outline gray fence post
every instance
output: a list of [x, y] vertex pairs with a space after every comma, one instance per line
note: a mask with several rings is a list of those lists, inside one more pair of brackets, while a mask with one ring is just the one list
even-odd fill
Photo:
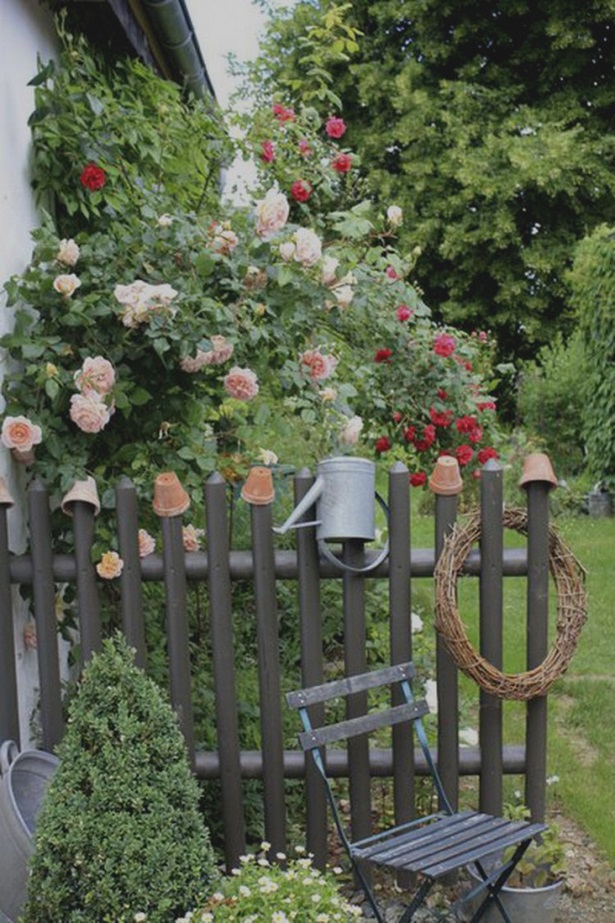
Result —
[[[502, 522], [503, 500], [503, 473], [501, 465], [491, 458], [481, 469], [481, 534], [480, 547], [481, 561], [480, 584], [480, 648], [482, 656], [497, 669], [502, 669], [503, 633], [502, 625], [503, 609], [503, 529]], [[481, 689], [479, 697], [480, 705], [479, 732], [481, 748], [480, 799], [480, 810], [497, 815], [501, 815], [503, 802], [502, 791], [503, 766], [502, 707], [501, 700]]]
[[122, 609], [122, 622], [123, 630], [129, 645], [135, 649], [135, 662], [140, 668], [146, 669], [147, 656], [144, 625], [141, 580], [141, 560], [139, 556], [138, 537], [138, 507], [135, 487], [128, 477], [122, 477], [116, 487], [116, 505], [119, 548], [124, 565], [120, 579], [121, 583]]
[[3, 479], [0, 479], [0, 654], [0, 675], [2, 682], [0, 693], [0, 740], [13, 740], [20, 746], [20, 738], [13, 622], [9, 557], [7, 513], [14, 501], [6, 489]]

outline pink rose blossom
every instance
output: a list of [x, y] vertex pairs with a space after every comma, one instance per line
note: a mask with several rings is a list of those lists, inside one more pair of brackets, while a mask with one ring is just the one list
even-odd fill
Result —
[[100, 356], [86, 358], [83, 363], [82, 368], [75, 373], [74, 378], [76, 385], [83, 395], [87, 396], [93, 392], [102, 395], [108, 394], [112, 389], [115, 383], [115, 371], [113, 365], [107, 360]]
[[71, 397], [69, 414], [71, 419], [84, 433], [97, 433], [103, 430], [109, 421], [111, 414], [101, 395], [94, 391], [87, 395], [76, 394]]
[[144, 529], [138, 529], [138, 553], [140, 558], [146, 557], [154, 552], [156, 543], [154, 537]]
[[214, 225], [214, 234], [212, 242], [212, 247], [214, 251], [223, 255], [230, 255], [236, 248], [238, 244], [238, 237], [236, 233], [229, 228], [225, 228], [219, 225]]
[[337, 280], [336, 273], [339, 263], [338, 259], [329, 255], [325, 255], [322, 261], [321, 281], [323, 285], [330, 286], [334, 284]]
[[184, 550], [187, 552], [197, 552], [200, 548], [201, 540], [204, 534], [204, 530], [195, 528], [193, 524], [189, 524], [182, 527], [182, 537]]
[[309, 376], [312, 381], [323, 381], [330, 377], [334, 372], [339, 360], [334, 356], [330, 354], [322, 354], [319, 348], [304, 351], [299, 358], [300, 364], [309, 368]]
[[325, 128], [326, 133], [330, 138], [337, 139], [341, 138], [344, 134], [346, 130], [346, 126], [342, 118], [336, 117], [330, 117], [326, 123]]
[[340, 174], [348, 173], [352, 168], [352, 160], [351, 156], [345, 153], [340, 153], [335, 157], [331, 163], [333, 169]]
[[302, 265], [306, 267], [314, 266], [322, 256], [322, 244], [320, 239], [316, 233], [310, 229], [306, 228], [300, 228], [294, 233], [295, 250], [294, 259]]
[[104, 579], [109, 580], [119, 577], [122, 572], [124, 563], [116, 551], [107, 551], [102, 556], [100, 561], [96, 566], [96, 570], [99, 576]]
[[226, 393], [233, 398], [246, 401], [253, 399], [258, 394], [259, 388], [256, 375], [251, 369], [244, 369], [234, 366], [225, 377], [223, 382]]
[[258, 236], [267, 239], [282, 229], [287, 222], [289, 214], [289, 204], [287, 199], [284, 194], [279, 192], [274, 189], [269, 190], [264, 199], [257, 203], [256, 210], [256, 232]]
[[182, 370], [192, 374], [198, 372], [202, 367], [222, 364], [227, 361], [232, 355], [234, 351], [234, 346], [226, 340], [224, 336], [218, 335], [214, 335], [210, 337], [213, 349], [205, 351], [198, 349], [195, 357], [185, 357], [180, 363]]
[[400, 304], [397, 309], [396, 312], [397, 317], [400, 322], [404, 322], [410, 319], [413, 315], [413, 311], [404, 304]]
[[339, 437], [341, 443], [349, 446], [356, 445], [357, 443], [364, 424], [362, 418], [358, 416], [352, 416], [340, 430]]
[[292, 108], [288, 108], [278, 103], [274, 103], [272, 107], [272, 112], [280, 122], [290, 121], [294, 121], [295, 117], [295, 113]]
[[393, 281], [397, 281], [402, 278], [397, 272], [393, 265], [388, 265], [385, 274], [388, 280]]
[[171, 302], [179, 293], [168, 284], [153, 285], [138, 279], [128, 285], [115, 285], [114, 294], [116, 299], [125, 309], [122, 315], [123, 324], [127, 327], [134, 328], [148, 320], [152, 312], [159, 312], [164, 311], [172, 315], [175, 309], [171, 308]]
[[262, 142], [261, 149], [261, 159], [266, 163], [272, 162], [275, 158], [275, 147], [274, 143], [270, 140], [266, 140]]
[[36, 623], [34, 620], [30, 620], [24, 627], [23, 632], [23, 636], [24, 646], [26, 650], [37, 650], [38, 644]]
[[302, 157], [306, 158], [310, 156], [312, 152], [312, 148], [307, 140], [308, 139], [300, 139], [298, 143], [298, 148], [299, 152]]
[[16, 416], [18, 417], [7, 416], [3, 421], [1, 433], [1, 440], [4, 446], [10, 449], [14, 449], [20, 452], [30, 452], [34, 446], [41, 443], [42, 439], [42, 432], [41, 427], [33, 423], [24, 416]]
[[293, 241], [288, 241], [281, 244], [279, 249], [280, 255], [283, 261], [287, 262], [291, 261], [294, 257], [295, 251], [295, 245]]
[[456, 346], [456, 341], [453, 336], [446, 334], [441, 334], [435, 337], [433, 350], [435, 354], [445, 358], [452, 355], [454, 353]]

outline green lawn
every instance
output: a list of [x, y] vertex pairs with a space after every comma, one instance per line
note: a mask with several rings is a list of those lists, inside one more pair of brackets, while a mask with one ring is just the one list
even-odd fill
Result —
[[[548, 773], [560, 778], [550, 791], [564, 811], [584, 827], [608, 859], [615, 864], [615, 806], [613, 800], [613, 785], [615, 777], [615, 711], [612, 704], [615, 687], [615, 519], [593, 519], [582, 516], [555, 520], [555, 527], [587, 571], [588, 619], [566, 675], [556, 683], [549, 697]], [[504, 670], [516, 673], [525, 669], [526, 578], [507, 578], [504, 587]], [[477, 640], [478, 606], [478, 580], [458, 580], [459, 611], [473, 641]], [[504, 708], [505, 739], [509, 742], [522, 742], [524, 735], [524, 705], [507, 701]], [[471, 680], [461, 677], [462, 702], [462, 722], [477, 726], [477, 688]], [[433, 542], [433, 517], [413, 515], [412, 547], [427, 547]], [[507, 546], [524, 542], [523, 538], [507, 530], [504, 537]], [[417, 597], [424, 599], [426, 581], [417, 584]], [[507, 788], [520, 787], [516, 779], [509, 779]]]

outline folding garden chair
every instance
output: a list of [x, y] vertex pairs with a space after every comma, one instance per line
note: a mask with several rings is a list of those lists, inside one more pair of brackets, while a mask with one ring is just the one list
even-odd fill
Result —
[[[305, 730], [297, 736], [302, 749], [310, 753], [325, 782], [327, 795], [338, 832], [378, 923], [384, 923], [384, 918], [362, 866], [366, 863], [384, 867], [394, 871], [411, 873], [417, 889], [412, 899], [399, 918], [399, 923], [409, 923], [439, 878], [470, 865], [481, 880], [444, 914], [434, 914], [441, 918], [456, 911], [460, 905], [478, 899], [470, 923], [480, 920], [490, 907], [496, 907], [506, 923], [513, 923], [499, 897], [502, 888], [533, 838], [546, 829], [544, 824], [509, 820], [471, 810], [455, 812], [449, 803], [429, 748], [422, 718], [429, 710], [426, 702], [414, 699], [410, 682], [414, 674], [413, 664], [410, 662], [288, 693], [287, 704], [298, 710]], [[423, 752], [439, 798], [440, 811], [352, 842], [347, 835], [327, 772], [326, 745], [400, 724], [411, 722]], [[310, 706], [388, 686], [392, 689], [396, 684], [401, 688], [404, 703], [394, 706], [373, 704], [366, 715], [313, 727], [309, 712]], [[494, 857], [498, 859], [495, 869], [491, 864]]]

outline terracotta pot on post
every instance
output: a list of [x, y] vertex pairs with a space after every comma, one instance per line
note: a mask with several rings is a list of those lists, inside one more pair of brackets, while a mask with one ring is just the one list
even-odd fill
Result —
[[463, 488], [463, 484], [457, 459], [451, 456], [441, 456], [437, 461], [428, 482], [428, 485], [432, 492], [441, 496], [453, 496], [459, 494]]
[[175, 472], [164, 472], [156, 477], [154, 487], [153, 509], [157, 516], [167, 518], [180, 515], [187, 510], [190, 505], [190, 499]]
[[524, 487], [530, 483], [542, 481], [550, 485], [549, 489], [556, 487], [558, 482], [553, 470], [549, 457], [544, 453], [531, 453], [525, 459], [523, 464], [522, 475], [519, 481], [519, 486]]
[[251, 469], [241, 491], [241, 496], [243, 500], [253, 505], [261, 506], [271, 504], [275, 495], [271, 470], [263, 466], [254, 466]]
[[100, 511], [100, 503], [96, 483], [93, 477], [89, 476], [84, 480], [76, 481], [72, 487], [63, 498], [61, 502], [61, 508], [64, 513], [71, 516], [73, 515], [72, 505], [76, 502], [85, 502], [92, 506], [96, 516]]

